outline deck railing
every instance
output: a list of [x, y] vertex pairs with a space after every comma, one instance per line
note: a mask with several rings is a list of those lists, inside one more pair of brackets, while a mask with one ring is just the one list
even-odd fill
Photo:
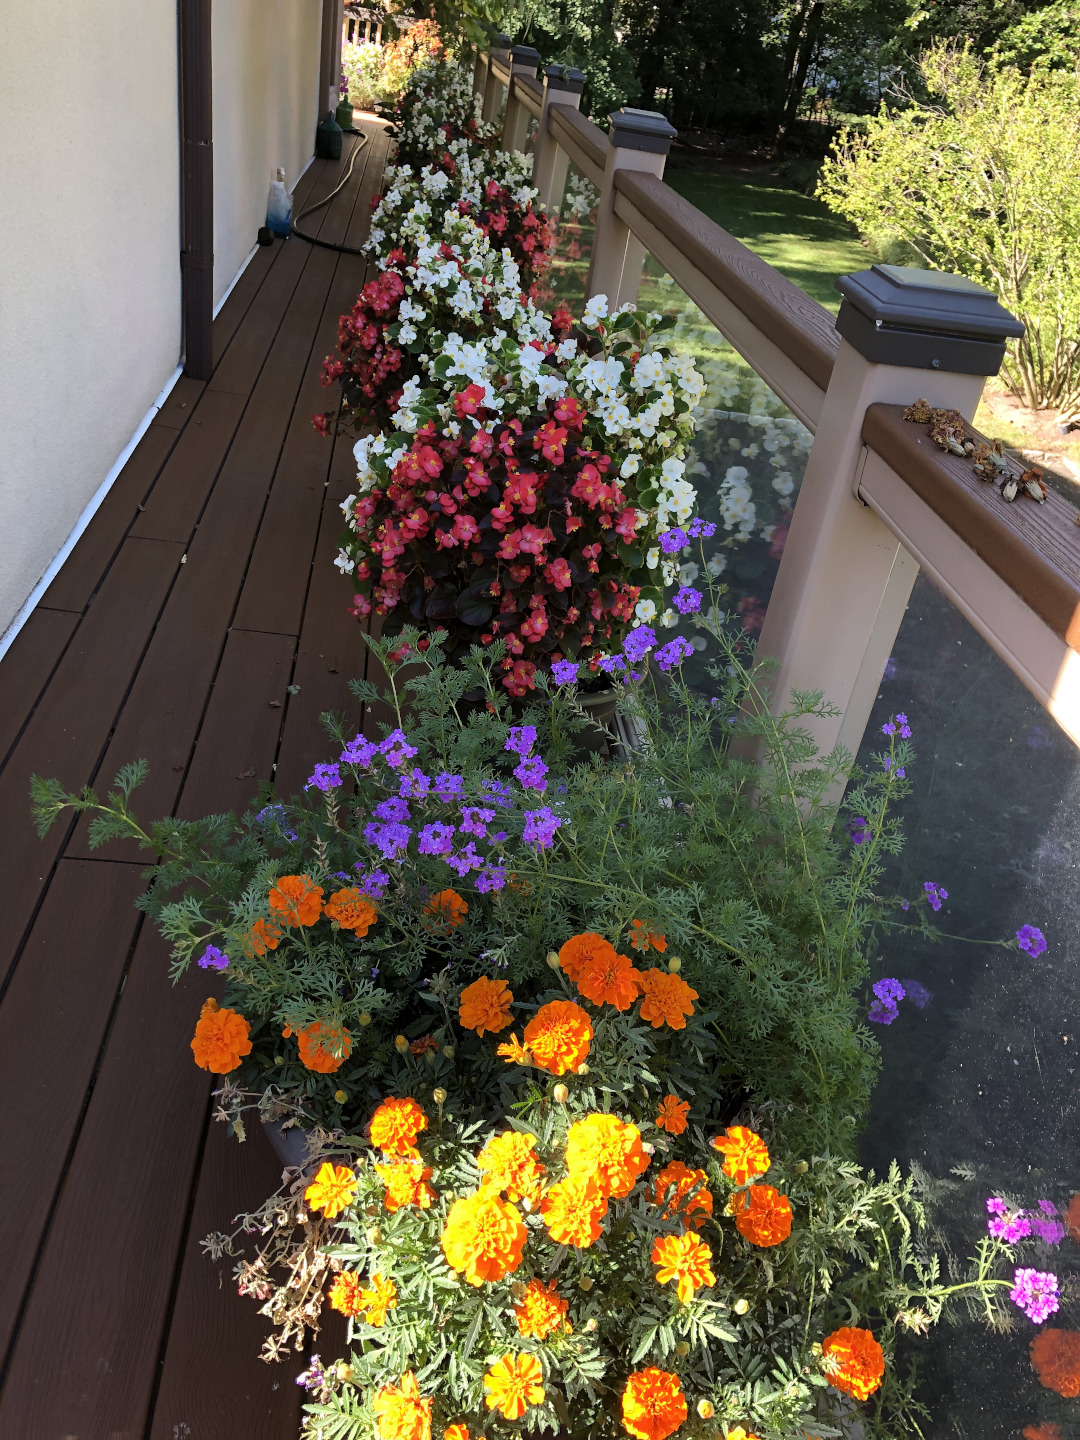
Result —
[[[987, 376], [995, 373], [1015, 322], [990, 295], [953, 278], [875, 267], [847, 286], [839, 320], [663, 181], [664, 162], [674, 132], [661, 115], [628, 109], [614, 113], [608, 134], [579, 113], [582, 72], [551, 65], [539, 81], [536, 51], [505, 45], [477, 58], [475, 76], [487, 120], [503, 115], [503, 145], [521, 150], [533, 120], [534, 182], [548, 211], [559, 212], [570, 164], [600, 191], [586, 295], [605, 293], [612, 304], [635, 300], [648, 253], [815, 438], [759, 638], [759, 652], [780, 664], [771, 688], [778, 709], [794, 689], [823, 689], [840, 714], [818, 722], [816, 740], [826, 750], [839, 743], [857, 751], [920, 566], [1077, 744], [1080, 738], [1080, 513], [1052, 490], [1041, 506], [1025, 496], [1008, 505], [999, 486], [979, 480], [970, 461], [942, 451], [901, 410], [919, 398], [962, 413], [971, 438], [990, 444], [970, 428]], [[890, 293], [879, 307], [871, 292]]]

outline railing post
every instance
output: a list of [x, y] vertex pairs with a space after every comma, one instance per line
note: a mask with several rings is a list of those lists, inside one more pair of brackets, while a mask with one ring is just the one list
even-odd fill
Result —
[[535, 144], [533, 168], [533, 184], [539, 193], [541, 207], [550, 213], [557, 211], [561, 205], [568, 171], [568, 158], [550, 132], [549, 108], [551, 104], [563, 104], [579, 109], [585, 78], [583, 72], [576, 68], [553, 64], [546, 67], [542, 108]]
[[586, 291], [587, 296], [607, 294], [610, 308], [636, 301], [646, 250], [615, 212], [615, 174], [620, 169], [643, 171], [662, 178], [668, 152], [677, 132], [661, 113], [624, 108], [610, 115], [611, 127], [610, 147], [599, 201], [590, 268]]
[[487, 72], [487, 55], [478, 47], [474, 65], [473, 87], [474, 95], [482, 98], [485, 92], [485, 88]]
[[509, 65], [511, 57], [511, 39], [504, 35], [499, 35], [497, 44], [490, 47], [482, 111], [482, 121], [489, 123], [495, 120], [499, 107], [499, 92], [502, 87], [494, 72], [490, 60], [498, 60], [505, 65]]
[[907, 405], [922, 397], [935, 407], [956, 409], [969, 421], [975, 414], [986, 376], [998, 373], [1007, 337], [1023, 333], [1023, 328], [988, 291], [959, 276], [878, 264], [871, 269], [836, 281], [844, 298], [836, 325], [842, 337], [757, 649], [757, 656], [778, 662], [779, 670], [766, 680], [775, 714], [787, 707], [793, 690], [822, 691], [839, 715], [804, 721], [823, 754], [840, 744], [853, 754], [858, 750], [919, 567], [858, 494], [860, 465], [864, 452], [861, 432], [865, 411], [874, 401]]
[[531, 78], [536, 77], [540, 61], [539, 52], [531, 46], [515, 45], [511, 53], [511, 81], [508, 89], [502, 136], [502, 149], [513, 152], [523, 151], [527, 138], [530, 113], [514, 94], [514, 77], [519, 75]]

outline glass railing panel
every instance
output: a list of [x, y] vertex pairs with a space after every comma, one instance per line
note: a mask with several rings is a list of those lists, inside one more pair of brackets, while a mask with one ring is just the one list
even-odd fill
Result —
[[[938, 1198], [933, 1218], [959, 1257], [968, 1257], [987, 1226], [986, 1197], [1003, 1197], [1029, 1211], [1047, 1201], [1065, 1224], [1069, 1200], [1080, 1188], [1080, 1004], [1076, 999], [1080, 970], [1080, 753], [969, 624], [924, 575], [919, 577], [889, 660], [859, 759], [867, 767], [887, 743], [880, 728], [898, 711], [910, 721], [918, 761], [908, 772], [914, 791], [902, 804], [906, 842], [882, 889], [916, 904], [930, 882], [948, 892], [933, 920], [951, 937], [933, 945], [904, 930], [892, 931], [870, 978], [896, 977], [907, 990], [896, 1021], [879, 1031], [883, 1065], [862, 1147], [865, 1161], [881, 1172], [893, 1157], [932, 1176]], [[974, 1321], [937, 1329], [915, 1346], [926, 1374], [925, 1397], [933, 1416], [926, 1437], [1080, 1437], [1080, 1401], [1063, 1399], [1038, 1381], [1028, 1351], [1037, 1328], [1017, 1310], [1012, 1332], [996, 1335]], [[1048, 1326], [1080, 1331], [1080, 1245], [1068, 1233], [1056, 1246], [1037, 1241], [1015, 1264], [1059, 1275], [1063, 1300]], [[1050, 947], [1039, 957], [989, 944], [1026, 926], [1040, 927]]]
[[538, 294], [539, 302], [551, 311], [564, 303], [575, 317], [579, 318], [583, 309], [595, 227], [598, 191], [586, 177], [571, 164], [567, 163], [562, 193], [552, 211], [555, 218], [555, 246], [550, 267]]

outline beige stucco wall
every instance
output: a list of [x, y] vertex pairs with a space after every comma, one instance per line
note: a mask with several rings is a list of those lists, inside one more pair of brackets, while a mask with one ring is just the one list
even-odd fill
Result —
[[215, 300], [223, 294], [255, 242], [258, 228], [265, 222], [267, 193], [277, 165], [286, 169], [286, 186], [291, 187], [313, 153], [319, 101], [318, 90], [323, 0], [214, 0], [213, 23], [215, 210]]
[[180, 344], [176, 0], [86, 0], [62, 8], [0, 0], [0, 194], [4, 210], [0, 231], [0, 635], [22, 606], [178, 362]]

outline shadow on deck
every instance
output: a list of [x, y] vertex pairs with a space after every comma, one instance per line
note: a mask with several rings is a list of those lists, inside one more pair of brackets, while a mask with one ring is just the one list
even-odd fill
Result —
[[[274, 778], [283, 794], [297, 790], [325, 751], [321, 711], [356, 712], [345, 683], [364, 672], [364, 650], [333, 560], [355, 468], [348, 442], [332, 444], [312, 431], [311, 415], [329, 406], [319, 369], [365, 276], [365, 261], [294, 239], [257, 252], [214, 323], [215, 371], [207, 384], [182, 378], [137, 447], [84, 535], [0, 665], [0, 859], [7, 897], [0, 941], [0, 1043], [9, 1089], [0, 1124], [6, 1167], [6, 1220], [0, 1245], [0, 1436], [29, 1440], [294, 1440], [299, 1427], [301, 1356], [272, 1366], [257, 1359], [269, 1323], [235, 1293], [229, 1259], [212, 1265], [199, 1241], [273, 1192], [281, 1169], [259, 1129], [241, 1147], [210, 1122], [210, 1080], [192, 1062], [189, 1045], [200, 1003], [215, 986], [201, 971], [170, 987], [165, 944], [134, 908], [145, 858], [126, 844], [89, 851], [84, 825], [58, 826], [41, 842], [30, 824], [29, 779], [34, 772], [104, 789], [122, 763], [145, 756], [151, 773], [134, 800], [140, 819], [245, 809], [260, 781]], [[325, 239], [357, 246], [366, 235], [370, 198], [380, 187], [388, 140], [373, 124], [369, 142], [342, 194], [307, 222]], [[332, 190], [343, 166], [316, 160], [296, 189], [298, 209]]]

